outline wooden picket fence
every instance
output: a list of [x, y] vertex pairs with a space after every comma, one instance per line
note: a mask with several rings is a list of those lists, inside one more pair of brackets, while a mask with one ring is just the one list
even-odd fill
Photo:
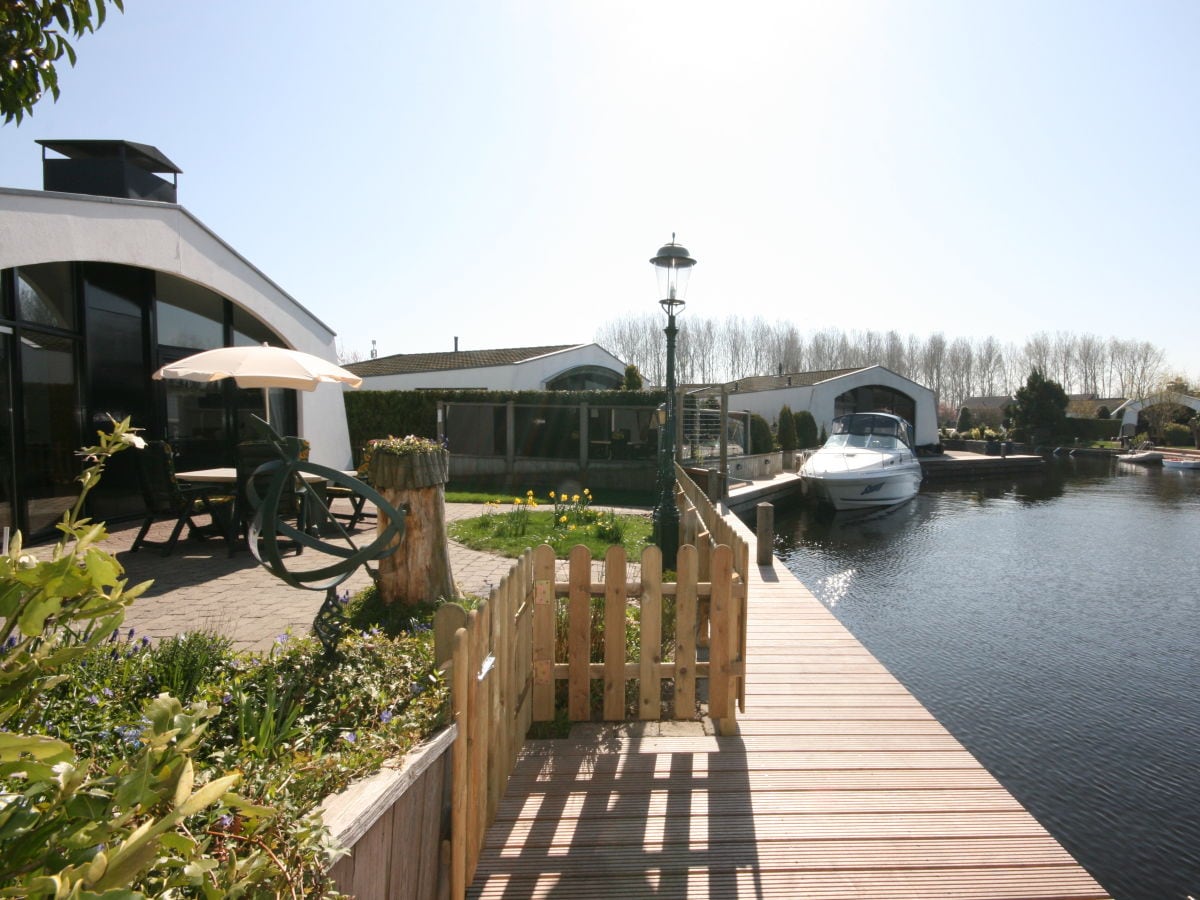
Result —
[[[676, 500], [680, 511], [681, 543], [694, 545], [699, 553], [699, 577], [702, 582], [709, 578], [711, 557], [718, 546], [727, 546], [732, 552], [734, 579], [742, 586], [747, 585], [750, 560], [749, 544], [732, 523], [732, 517], [722, 513], [692, 479], [681, 465], [676, 462]], [[738, 644], [733, 658], [744, 660], [746, 656], [746, 643], [748, 606], [744, 601], [737, 606], [733, 628]], [[744, 670], [737, 677], [737, 695], [739, 711], [745, 712], [745, 681]], [[708, 613], [707, 605], [701, 605], [700, 633], [702, 637], [710, 632], [704, 620]]]
[[[592, 561], [587, 547], [576, 546], [568, 558], [566, 582], [557, 582], [554, 551], [546, 545], [525, 552], [484, 603], [470, 613], [451, 605], [442, 607], [435, 622], [439, 646], [454, 648], [446, 663], [451, 673], [453, 717], [458, 727], [452, 761], [450, 875], [451, 898], [462, 898], [476, 867], [487, 827], [493, 818], [532, 722], [553, 721], [562, 709], [570, 721], [657, 719], [665, 713], [674, 719], [696, 719], [701, 712], [698, 700], [707, 691], [708, 713], [723, 734], [735, 732], [740, 683], [744, 680], [745, 579], [735, 574], [736, 551], [726, 544], [701, 548], [687, 543], [679, 549], [675, 583], [663, 583], [660, 550], [651, 546], [642, 553], [640, 579], [629, 582], [624, 548], [612, 547], [606, 556], [603, 582], [592, 582]], [[664, 643], [664, 619], [674, 622]], [[706, 561], [706, 577], [700, 577], [702, 559]]]

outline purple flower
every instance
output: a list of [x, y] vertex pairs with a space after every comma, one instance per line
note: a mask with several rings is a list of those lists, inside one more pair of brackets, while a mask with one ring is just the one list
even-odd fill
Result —
[[225, 692], [222, 696], [221, 700], [222, 704], [228, 704], [232, 699], [232, 694], [229, 692]]
[[107, 697], [112, 697], [114, 696], [113, 692], [110, 688], [106, 687], [102, 689], [102, 693]]
[[94, 694], [90, 694], [87, 699], [91, 705], [99, 705], [99, 698]]
[[127, 640], [132, 641], [135, 635], [135, 630], [132, 626], [128, 632], [127, 636]]
[[16, 647], [17, 643], [17, 639], [16, 635], [10, 635], [5, 642], [4, 647], [5, 650], [10, 650]]
[[119, 634], [119, 630], [114, 628], [113, 632], [111, 634], [108, 642], [110, 643], [115, 642], [118, 638]]
[[393, 713], [389, 710], [385, 709], [380, 715], [380, 720], [383, 724], [387, 724], [391, 722], [393, 718]]
[[354, 744], [357, 740], [357, 736], [355, 732], [352, 731], [343, 733], [342, 736], [348, 743]]
[[218, 818], [218, 825], [223, 829], [228, 829], [233, 824], [234, 816], [228, 813]]
[[148, 648], [151, 643], [150, 637], [143, 635], [141, 639], [141, 644], [143, 648]]

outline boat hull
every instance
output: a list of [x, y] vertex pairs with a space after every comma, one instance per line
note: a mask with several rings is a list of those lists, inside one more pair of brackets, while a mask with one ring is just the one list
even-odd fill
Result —
[[1200, 458], [1180, 458], [1164, 457], [1162, 461], [1163, 468], [1200, 470]]
[[922, 478], [919, 462], [908, 465], [898, 465], [891, 470], [877, 469], [866, 471], [834, 472], [801, 471], [801, 476], [810, 494], [840, 511], [865, 508], [890, 506], [907, 501], [917, 494]]

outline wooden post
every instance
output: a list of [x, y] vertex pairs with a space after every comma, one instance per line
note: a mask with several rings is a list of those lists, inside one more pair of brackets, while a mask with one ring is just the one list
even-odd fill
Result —
[[469, 672], [468, 634], [465, 627], [457, 630], [454, 636], [451, 701], [453, 709], [453, 718], [458, 730], [453, 749], [452, 766], [451, 835], [451, 900], [463, 900], [466, 888], [467, 849], [470, 831], [468, 808], [469, 778], [469, 710], [468, 706]]
[[774, 520], [774, 506], [768, 502], [762, 502], [757, 505], [757, 525], [756, 529], [757, 549], [757, 565], [762, 566], [773, 566]]
[[576, 545], [569, 553], [568, 638], [568, 717], [570, 721], [586, 721], [590, 719], [590, 658], [591, 614], [590, 593], [591, 559], [589, 550], [584, 545]]
[[[407, 510], [404, 535], [395, 545], [395, 552], [381, 559], [379, 565], [379, 588], [383, 602], [413, 605], [456, 596], [449, 558], [449, 545], [445, 519], [444, 484], [448, 480], [449, 456], [444, 449], [398, 457], [378, 450], [371, 457], [369, 479], [391, 505]], [[387, 526], [387, 515], [380, 509], [376, 525], [381, 533]]]
[[555, 555], [552, 548], [544, 544], [534, 550], [532, 599], [533, 607], [532, 638], [532, 719], [539, 722], [553, 720], [555, 713], [555, 684], [554, 680], [556, 608], [557, 604], [555, 593]]
[[[660, 718], [661, 690], [658, 665], [661, 660], [662, 559], [659, 547], [649, 546], [643, 550], [641, 572], [642, 578], [641, 603], [642, 639], [640, 647], [639, 670], [639, 719], [651, 720]], [[655, 637], [655, 643], [653, 647], [648, 643], [645, 632], [647, 622], [651, 622]]]
[[695, 719], [696, 697], [696, 650], [698, 555], [696, 546], [685, 546], [680, 549], [678, 563], [675, 602], [675, 683], [673, 715], [675, 719]]
[[732, 553], [728, 545], [721, 545], [714, 551], [712, 563], [711, 612], [712, 637], [710, 653], [709, 713], [721, 734], [736, 734], [736, 721], [733, 700], [736, 687], [733, 682], [731, 663], [737, 642], [731, 619]]
[[605, 578], [604, 659], [603, 716], [606, 721], [623, 721], [625, 717], [625, 666], [626, 658], [625, 635], [625, 620], [627, 593], [626, 582], [626, 555], [623, 545], [612, 545], [606, 553]]

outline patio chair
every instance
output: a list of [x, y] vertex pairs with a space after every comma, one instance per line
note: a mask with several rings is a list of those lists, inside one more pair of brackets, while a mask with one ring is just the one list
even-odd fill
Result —
[[[274, 473], [255, 474], [256, 470], [265, 463], [282, 460], [273, 443], [265, 441], [243, 441], [236, 446], [237, 521], [238, 535], [247, 541], [249, 526], [255, 515], [255, 507], [250, 497], [249, 486], [253, 484], [255, 495], [260, 498], [264, 497]], [[302, 508], [299, 495], [293, 483], [284, 487], [277, 511], [277, 518], [284, 521], [294, 521], [299, 529], [303, 527]], [[301, 548], [296, 544], [296, 549], [299, 553]]]
[[[325, 499], [329, 506], [329, 515], [339, 521], [346, 522], [346, 527], [352, 529], [368, 516], [374, 517], [373, 513], [366, 510], [367, 498], [343, 485], [327, 485], [325, 489]], [[350, 512], [334, 512], [334, 501], [337, 499], [349, 500], [350, 506]]]
[[[145, 519], [130, 550], [135, 553], [144, 546], [163, 547], [162, 556], [168, 556], [172, 552], [185, 525], [189, 527], [189, 538], [223, 537], [227, 542], [232, 555], [234, 496], [221, 491], [219, 485], [196, 485], [180, 483], [175, 477], [172, 450], [168, 443], [161, 441], [149, 441], [146, 446], [135, 454], [138, 478], [146, 509]], [[153, 542], [145, 539], [153, 522], [174, 517], [175, 523], [168, 540]], [[206, 525], [198, 525], [192, 517], [208, 515], [211, 521]]]

